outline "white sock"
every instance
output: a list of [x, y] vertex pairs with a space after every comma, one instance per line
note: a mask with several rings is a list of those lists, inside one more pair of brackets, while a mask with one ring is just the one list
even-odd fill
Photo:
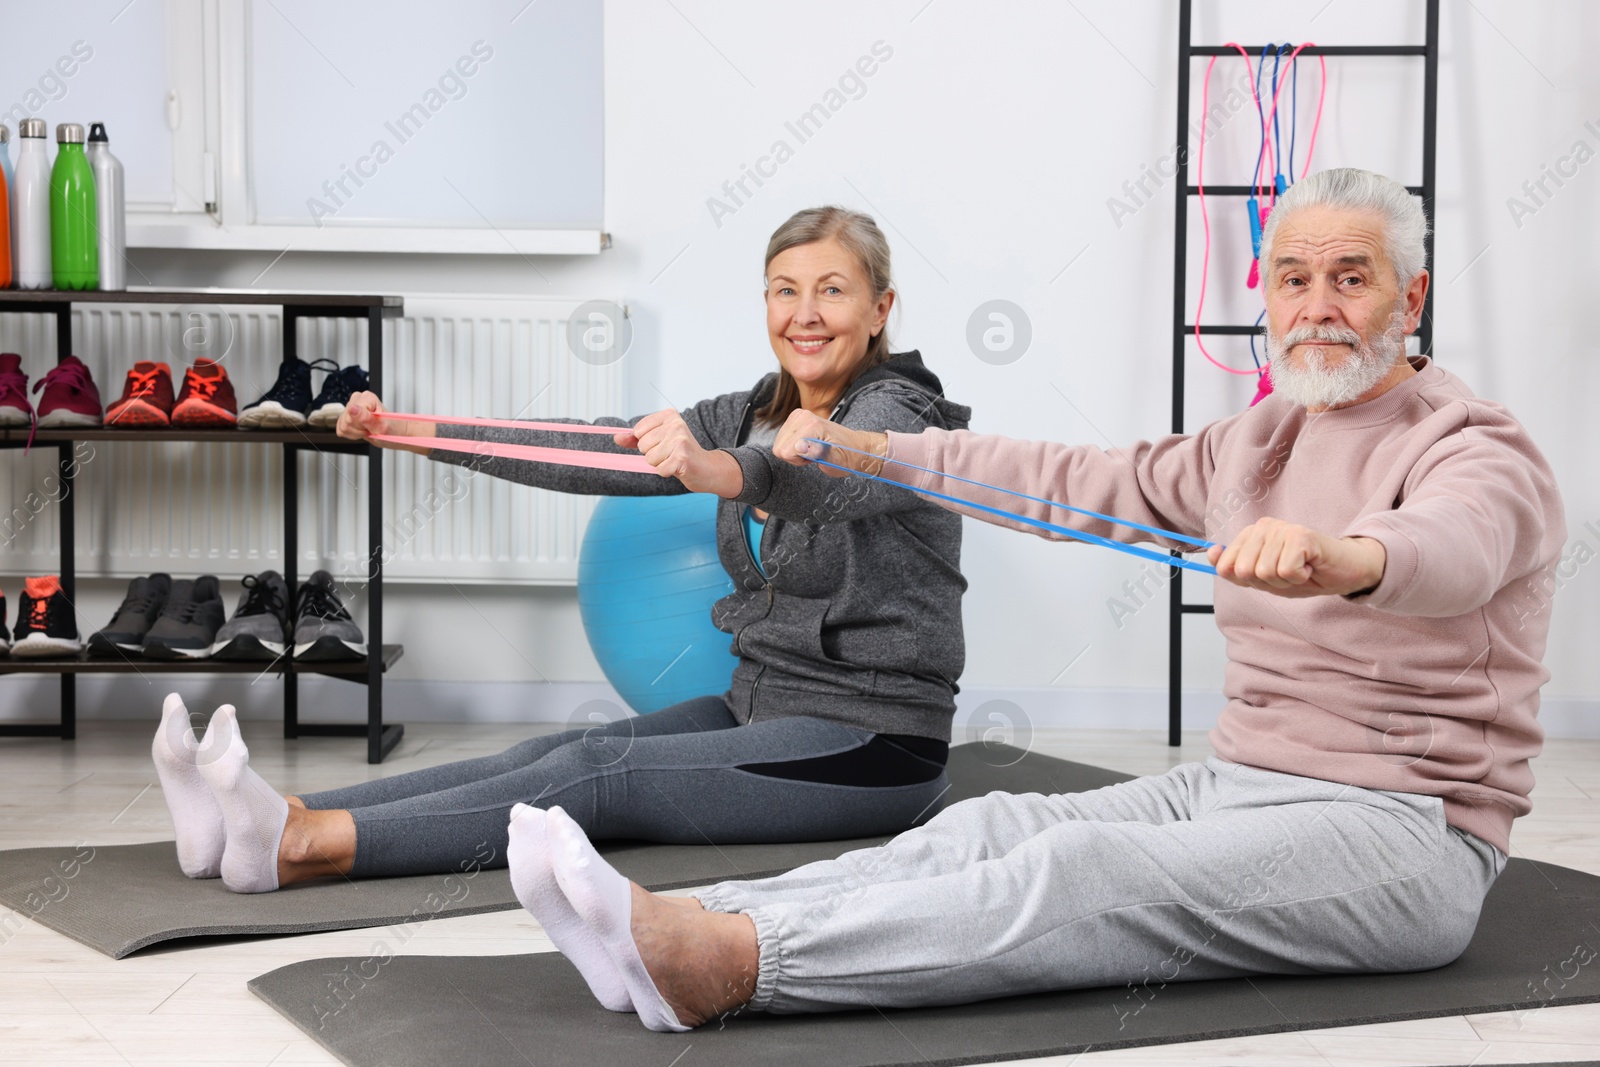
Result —
[[681, 1024], [654, 984], [638, 952], [631, 931], [631, 884], [598, 855], [580, 827], [558, 806], [545, 812], [554, 872], [564, 895], [612, 958], [643, 1025], [657, 1032], [683, 1032], [691, 1029]]
[[600, 1003], [610, 1011], [631, 1012], [633, 1007], [627, 987], [609, 952], [576, 912], [559, 885], [552, 866], [545, 811], [519, 803], [511, 809], [507, 856], [513, 890], [525, 909], [537, 919], [559, 951], [575, 965]]
[[233, 705], [223, 705], [214, 713], [204, 742], [205, 754], [196, 765], [211, 788], [222, 813], [227, 840], [220, 864], [220, 875], [227, 889], [240, 893], [270, 892], [278, 888], [277, 866], [280, 842], [288, 817], [288, 802], [248, 766], [248, 751], [241, 737]]
[[178, 693], [167, 695], [163, 706], [161, 723], [152, 742], [152, 755], [175, 830], [177, 855], [180, 868], [189, 878], [204, 879], [218, 877], [226, 840], [222, 813], [211, 789], [196, 766], [197, 750], [202, 746], [196, 741], [188, 712]]

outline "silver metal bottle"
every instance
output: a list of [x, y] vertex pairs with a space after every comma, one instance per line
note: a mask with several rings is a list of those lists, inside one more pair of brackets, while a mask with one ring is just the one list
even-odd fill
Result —
[[122, 165], [111, 152], [103, 123], [92, 123], [86, 147], [86, 152], [96, 184], [96, 217], [98, 232], [99, 290], [120, 291], [126, 289], [126, 268], [125, 249], [126, 231], [124, 173]]

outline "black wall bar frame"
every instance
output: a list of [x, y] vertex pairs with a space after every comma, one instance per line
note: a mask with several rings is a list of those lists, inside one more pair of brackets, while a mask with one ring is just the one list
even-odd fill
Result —
[[[1192, 43], [1192, 0], [1180, 0], [1177, 67], [1177, 122], [1178, 166], [1175, 187], [1175, 229], [1171, 403], [1171, 433], [1184, 433], [1187, 344], [1196, 327], [1187, 321], [1186, 289], [1188, 202], [1200, 189], [1189, 183], [1190, 91], [1193, 59], [1238, 54], [1231, 46], [1197, 46]], [[1415, 57], [1424, 59], [1422, 184], [1407, 189], [1420, 198], [1429, 224], [1426, 246], [1426, 268], [1433, 271], [1436, 180], [1440, 0], [1425, 0], [1425, 43], [1420, 45], [1310, 46], [1300, 56], [1357, 57]], [[1173, 566], [1169, 567], [1168, 714], [1168, 745], [1181, 745], [1183, 620], [1186, 615], [1213, 615], [1213, 605], [1186, 603], [1183, 598], [1183, 569]], [[1432, 355], [1434, 285], [1430, 284], [1417, 333], [1421, 353]], [[1258, 333], [1258, 327], [1243, 325], [1199, 325], [1201, 335], [1246, 336]], [[1247, 197], [1253, 192], [1250, 185], [1207, 185], [1206, 196]], [[1264, 46], [1245, 46], [1245, 52], [1259, 57]], [[1271, 186], [1261, 185], [1257, 195], [1269, 195]]]

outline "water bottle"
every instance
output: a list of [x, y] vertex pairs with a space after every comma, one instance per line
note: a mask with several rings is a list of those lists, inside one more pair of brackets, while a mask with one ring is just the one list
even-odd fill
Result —
[[0, 123], [0, 171], [3, 171], [4, 178], [8, 189], [13, 186], [15, 180], [13, 167], [10, 156], [10, 131], [8, 126]]
[[64, 123], [57, 126], [58, 153], [50, 179], [50, 214], [51, 258], [55, 288], [63, 290], [85, 290], [95, 288], [98, 283], [98, 251], [94, 176], [84, 149], [85, 132], [82, 124]]
[[125, 199], [123, 166], [110, 151], [108, 138], [103, 123], [92, 123], [85, 151], [94, 176], [98, 233], [97, 249], [100, 290], [119, 291], [126, 289], [125, 248]]
[[25, 118], [20, 121], [12, 207], [13, 233], [13, 272], [16, 286], [21, 289], [48, 289], [52, 283], [50, 203], [51, 174], [45, 139], [47, 124], [40, 118]]
[[0, 124], [0, 288], [10, 287], [12, 276], [11, 221], [11, 191], [13, 180], [9, 157], [9, 130], [4, 124]]
[[[8, 235], [15, 232], [14, 203], [15, 175], [10, 157], [10, 129], [5, 125], [0, 123], [0, 170], [3, 174], [7, 195], [8, 205], [5, 213]], [[10, 269], [13, 252], [8, 238], [5, 246], [7, 265], [7, 285], [9, 285]]]

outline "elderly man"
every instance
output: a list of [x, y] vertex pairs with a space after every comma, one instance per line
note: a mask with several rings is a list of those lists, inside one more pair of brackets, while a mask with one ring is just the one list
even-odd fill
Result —
[[[1157, 775], [1078, 795], [991, 795], [957, 804], [887, 844], [762, 881], [721, 883], [687, 902], [652, 896], [609, 869], [560, 810], [513, 812], [512, 869], [524, 899], [594, 986], [624, 990], [647, 1027], [680, 1030], [739, 1008], [777, 1012], [949, 1004], [1044, 990], [1130, 984], [1125, 1013], [1166, 982], [1244, 975], [1401, 971], [1438, 967], [1458, 957], [1472, 937], [1485, 895], [1505, 864], [1512, 819], [1527, 812], [1548, 619], [1535, 584], [1556, 561], [1565, 535], [1561, 504], [1550, 469], [1522, 427], [1500, 405], [1475, 397], [1458, 377], [1403, 348], [1423, 309], [1425, 216], [1399, 183], [1350, 168], [1306, 177], [1279, 200], [1261, 245], [1274, 394], [1257, 406], [1197, 431], [1111, 451], [933, 429], [916, 435], [861, 433], [797, 411], [773, 447], [791, 463], [817, 459], [1059, 523], [1061, 514], [927, 472], [977, 480], [1218, 542], [1207, 554], [1218, 570], [1215, 618], [1227, 639], [1226, 706], [1211, 737], [1216, 756]], [[1078, 523], [1105, 538], [1151, 539], [1119, 526]]]

